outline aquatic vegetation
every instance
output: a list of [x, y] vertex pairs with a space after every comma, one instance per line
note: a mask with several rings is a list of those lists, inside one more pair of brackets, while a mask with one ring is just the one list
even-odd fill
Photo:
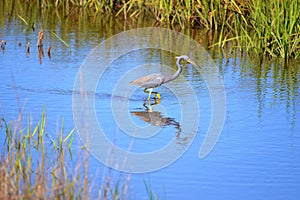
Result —
[[280, 57], [286, 60], [289, 58], [299, 58], [300, 36], [300, 27], [298, 11], [300, 7], [300, 3], [298, 0], [284, 1], [277, 0], [273, 1], [266, 1], [261, 0], [257, 1], [251, 1], [247, 12], [250, 14], [244, 12], [243, 15], [247, 20], [243, 21], [241, 29], [235, 28], [239, 40], [248, 51], [252, 50], [259, 55], [266, 55], [270, 57]]
[[3, 50], [5, 50], [6, 42], [5, 40], [1, 40], [0, 45], [1, 50], [5, 51]]
[[27, 41], [26, 46], [26, 53], [29, 54], [30, 54], [30, 43], [31, 42]]
[[43, 48], [44, 34], [43, 28], [41, 26], [38, 36], [38, 41], [37, 45], [39, 49], [42, 48]]
[[148, 195], [148, 199], [151, 200], [158, 200], [159, 198], [153, 191], [150, 184], [145, 181], [144, 180], [144, 184]]
[[55, 137], [47, 132], [46, 112], [44, 111], [41, 116], [41, 120], [36, 125], [32, 127], [32, 121], [28, 120], [26, 129], [24, 128], [23, 115], [19, 114], [17, 122], [8, 122], [2, 117], [0, 127], [0, 132], [6, 135], [4, 144], [1, 144], [0, 163], [0, 199], [88, 199], [91, 197], [98, 197], [102, 199], [119, 199], [128, 198], [129, 181], [128, 176], [126, 182], [118, 180], [112, 180], [109, 174], [102, 177], [104, 181], [103, 185], [96, 185], [93, 189], [94, 180], [89, 176], [88, 155], [86, 150], [82, 148], [78, 155], [74, 156], [73, 142], [75, 129], [74, 128], [66, 134], [64, 130], [63, 120], [59, 134]]
[[[70, 53], [72, 51], [72, 47], [71, 49], [70, 45], [68, 45], [66, 41], [65, 41], [58, 35], [54, 32], [51, 32], [54, 36], [60, 40], [66, 47], [70, 49]], [[49, 55], [51, 48], [50, 46], [48, 49], [48, 55]]]
[[[271, 58], [276, 57], [283, 58], [286, 63], [291, 58], [299, 58], [300, 54], [300, 45], [299, 4], [299, 0], [290, 0], [286, 1], [278, 0], [192, 0], [185, 1], [181, 0], [129, 0], [125, 1], [121, 0], [74, 0], [70, 1], [54, 0], [35, 0], [31, 1], [17, 0], [12, 1], [8, 0], [4, 0], [3, 5], [3, 10], [11, 11], [16, 14], [19, 19], [29, 26], [35, 17], [40, 13], [44, 13], [48, 10], [56, 10], [56, 16], [60, 18], [71, 17], [79, 10], [85, 13], [84, 15], [97, 18], [109, 15], [122, 18], [123, 20], [130, 19], [136, 20], [136, 24], [141, 19], [151, 19], [157, 22], [153, 25], [167, 26], [177, 30], [192, 27], [202, 30], [206, 30], [213, 39], [214, 43], [210, 45], [210, 48], [216, 47], [223, 48], [227, 46], [261, 57], [261, 60], [266, 57]], [[38, 8], [28, 16], [25, 11], [35, 9], [34, 7]], [[63, 42], [66, 46], [67, 42]]]

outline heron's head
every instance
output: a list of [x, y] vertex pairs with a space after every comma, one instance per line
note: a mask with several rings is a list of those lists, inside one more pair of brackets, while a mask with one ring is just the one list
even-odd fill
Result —
[[182, 56], [177, 56], [176, 59], [181, 60], [182, 59], [188, 62], [189, 63], [193, 64], [194, 65], [195, 65], [195, 61], [194, 63], [187, 55], [180, 55]]

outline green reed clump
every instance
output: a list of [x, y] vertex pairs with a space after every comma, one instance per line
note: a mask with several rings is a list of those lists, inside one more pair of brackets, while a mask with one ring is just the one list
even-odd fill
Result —
[[[270, 1], [272, 0], [250, 0], [246, 7], [237, 6], [233, 13], [233, 19], [234, 23], [231, 25], [227, 24], [232, 31], [229, 32], [230, 37], [220, 37], [218, 45], [222, 45], [228, 42], [232, 42], [237, 47], [253, 55], [254, 54], [259, 56], [261, 60], [260, 63], [266, 57], [272, 58], [273, 57], [279, 57], [284, 59], [284, 63], [287, 63], [287, 60], [291, 58], [299, 58], [300, 34], [299, 15], [296, 13], [299, 8], [299, 1], [297, 0], [284, 1], [278, 0]], [[243, 9], [236, 9], [241, 8]]]
[[64, 132], [64, 126], [62, 125], [60, 133], [53, 139], [47, 131], [45, 110], [39, 122], [35, 126], [31, 127], [32, 121], [28, 119], [27, 127], [23, 128], [22, 118], [22, 114], [19, 115], [16, 123], [9, 122], [8, 124], [4, 118], [1, 119], [0, 128], [1, 133], [5, 134], [5, 140], [3, 146], [1, 146], [0, 161], [0, 199], [88, 199], [92, 197], [98, 197], [102, 199], [107, 199], [110, 197], [117, 199], [127, 198], [128, 194], [128, 183], [124, 184], [119, 182], [115, 182], [108, 177], [104, 186], [100, 185], [92, 188], [92, 181], [89, 177], [88, 156], [87, 152], [84, 150], [77, 155], [76, 160], [78, 161], [73, 160], [73, 153], [72, 146], [74, 135], [74, 129], [70, 130], [66, 135]]

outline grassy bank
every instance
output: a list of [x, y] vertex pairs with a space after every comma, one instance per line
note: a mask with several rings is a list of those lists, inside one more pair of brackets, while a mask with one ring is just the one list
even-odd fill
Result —
[[137, 20], [146, 17], [156, 21], [156, 25], [167, 26], [174, 29], [185, 29], [190, 27], [204, 29], [215, 38], [213, 44], [209, 47], [216, 47], [223, 48], [229, 45], [242, 51], [262, 57], [267, 57], [271, 58], [276, 57], [282, 58], [286, 61], [291, 58], [300, 58], [300, 18], [299, 14], [300, 4], [299, 0], [208, 0], [190, 0], [186, 1], [180, 0], [65, 0], [34, 0], [30, 1], [22, 0], [4, 0], [2, 4], [6, 7], [8, 11], [17, 10], [16, 13], [27, 11], [36, 6], [40, 12], [51, 9], [58, 9], [62, 11], [59, 17], [69, 17], [74, 9], [84, 9], [88, 16], [99, 17], [103, 17], [103, 14], [128, 19], [133, 19]]
[[107, 199], [129, 199], [129, 176], [124, 177], [125, 181], [118, 176], [117, 180], [112, 178], [110, 174], [101, 173], [102, 184], [95, 184], [96, 175], [94, 171], [91, 179], [91, 174], [89, 174], [88, 153], [83, 149], [75, 153], [72, 144], [74, 136], [74, 128], [65, 134], [63, 124], [59, 133], [55, 137], [48, 132], [45, 112], [43, 112], [40, 121], [35, 125], [31, 127], [32, 121], [29, 120], [25, 123], [22, 122], [22, 114], [19, 115], [17, 121], [13, 122], [6, 122], [4, 118], [1, 119], [0, 127], [1, 139], [5, 134], [5, 139], [4, 144], [1, 144], [0, 159], [0, 199], [88, 199], [92, 198]]

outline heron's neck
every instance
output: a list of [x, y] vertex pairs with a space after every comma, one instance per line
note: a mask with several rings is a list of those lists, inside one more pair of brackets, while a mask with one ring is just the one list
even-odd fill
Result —
[[174, 79], [178, 77], [181, 73], [182, 71], [182, 67], [180, 63], [181, 59], [178, 59], [176, 63], [177, 67], [178, 65], [178, 69], [175, 73], [175, 74], [172, 75], [173, 80]]
[[182, 70], [182, 66], [180, 65], [180, 61], [182, 59], [179, 59], [178, 61], [177, 59], [176, 65], [178, 66], [178, 70], [172, 75], [167, 75], [164, 80], [164, 83], [166, 83], [171, 81], [175, 79], [181, 74]]

